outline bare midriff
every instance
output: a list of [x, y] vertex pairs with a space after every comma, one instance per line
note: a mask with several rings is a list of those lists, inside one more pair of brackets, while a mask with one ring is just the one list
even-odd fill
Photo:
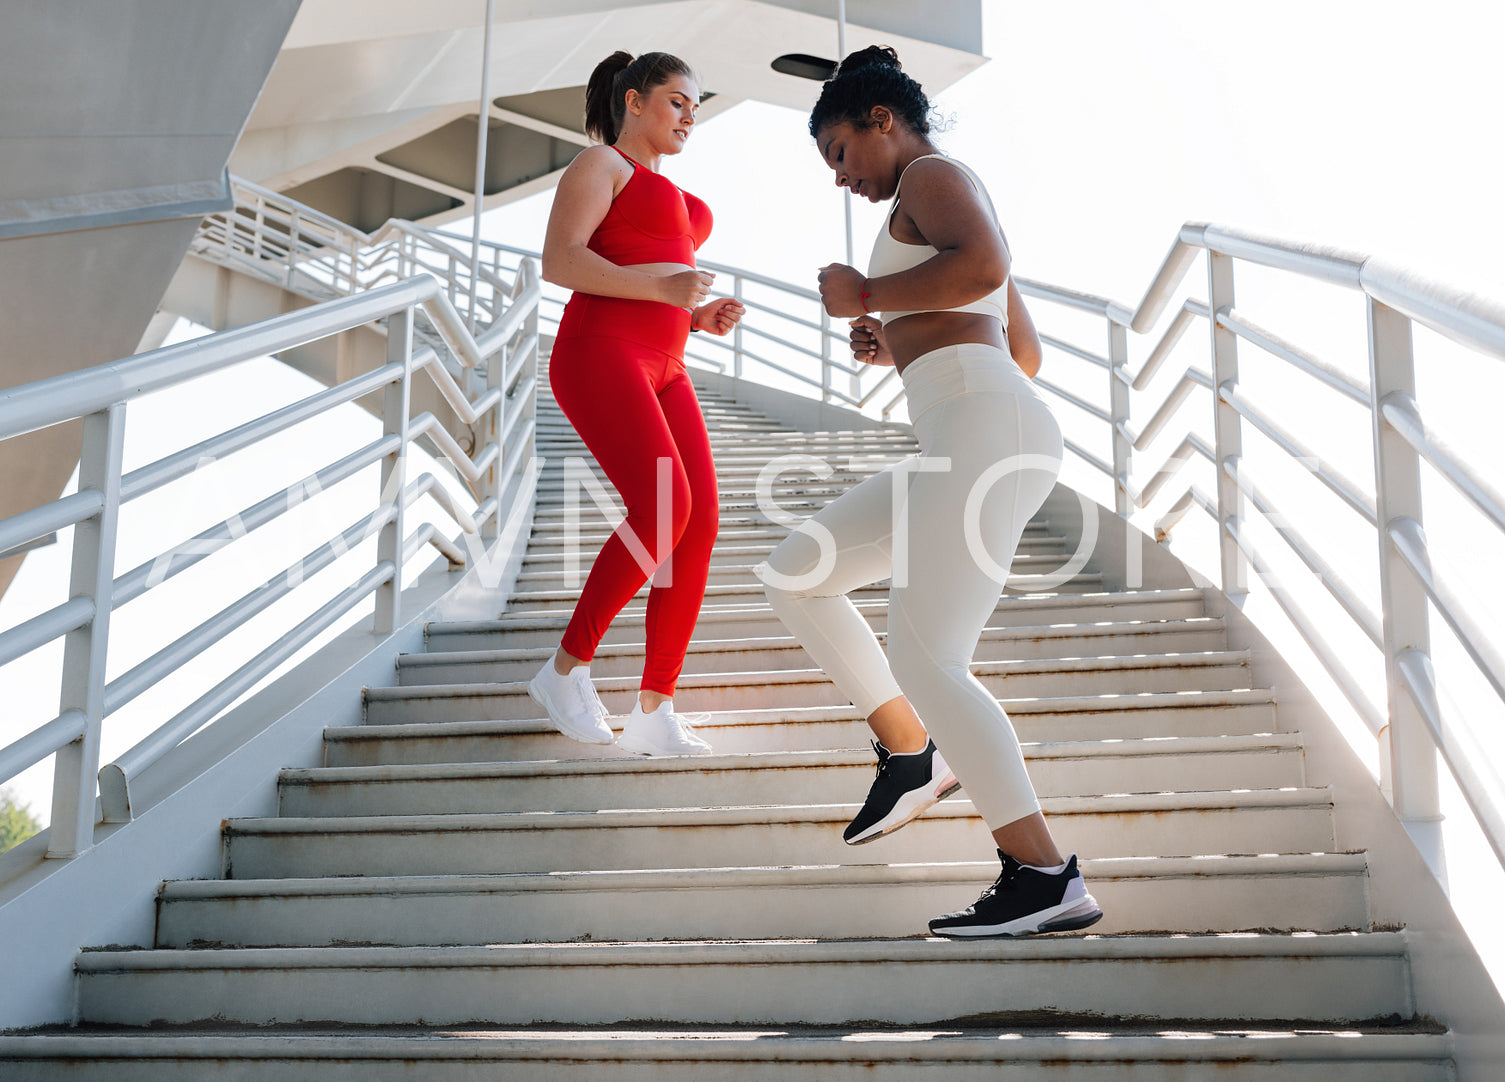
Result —
[[674, 262], [661, 262], [630, 265], [625, 265], [623, 269], [639, 272], [655, 277], [666, 277], [686, 271], [697, 269], [685, 264]]
[[1001, 322], [997, 317], [978, 313], [923, 312], [898, 318], [884, 325], [884, 335], [888, 350], [894, 359], [896, 369], [900, 372], [915, 359], [934, 350], [949, 346], [968, 343], [982, 343], [1008, 351], [1007, 337]]

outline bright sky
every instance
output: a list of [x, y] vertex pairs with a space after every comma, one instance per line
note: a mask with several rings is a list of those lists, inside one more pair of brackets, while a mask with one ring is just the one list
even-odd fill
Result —
[[[1239, 2], [1156, 0], [1031, 4], [987, 0], [984, 51], [993, 60], [936, 99], [949, 127], [936, 141], [984, 175], [1009, 236], [1017, 274], [1136, 303], [1184, 220], [1205, 220], [1383, 255], [1488, 296], [1505, 297], [1505, 218], [1498, 195], [1505, 172], [1499, 129], [1505, 74], [1498, 55], [1505, 17], [1495, 5], [1447, 0], [1426, 5], [1338, 0]], [[841, 200], [806, 131], [802, 112], [746, 103], [705, 125], [665, 173], [712, 204], [718, 223], [702, 257], [813, 286], [815, 268], [844, 256]], [[1419, 354], [1454, 441], [1485, 462], [1499, 462], [1492, 417], [1505, 395], [1505, 365], [1476, 365], [1419, 337]], [[1298, 317], [1275, 328], [1357, 371], [1363, 363], [1361, 313], [1350, 301], [1294, 295], [1241, 277], [1240, 306], [1282, 303]], [[1505, 974], [1505, 937], [1495, 930], [1490, 900], [1505, 891], [1492, 859], [1465, 830], [1449, 839], [1456, 903], [1498, 974]], [[546, 194], [488, 214], [486, 234], [508, 244], [539, 247], [548, 205]], [[1367, 430], [1332, 422], [1339, 444], [1321, 451], [1361, 480], [1367, 466]], [[1481, 551], [1471, 528], [1447, 532], [1431, 521], [1434, 544], [1466, 561]], [[857, 260], [861, 264], [884, 211], [861, 202], [854, 206]], [[1373, 541], [1359, 538], [1361, 557], [1343, 568], [1361, 587], [1372, 580]], [[271, 397], [296, 392], [267, 371], [257, 378]], [[1344, 528], [1325, 516], [1303, 531], [1326, 535]], [[1309, 421], [1326, 422], [1320, 398], [1304, 403]], [[1454, 799], [1449, 822], [1466, 828], [1469, 813]], [[38, 573], [45, 563], [40, 553], [25, 566]], [[1134, 343], [1135, 366], [1148, 346]], [[1145, 460], [1164, 458], [1158, 443]], [[869, 44], [854, 31], [850, 47]]]

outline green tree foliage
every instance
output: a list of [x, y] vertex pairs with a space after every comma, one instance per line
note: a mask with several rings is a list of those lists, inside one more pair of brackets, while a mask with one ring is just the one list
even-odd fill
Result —
[[25, 840], [40, 830], [41, 824], [31, 812], [28, 805], [18, 803], [9, 790], [0, 789], [0, 852], [3, 852]]

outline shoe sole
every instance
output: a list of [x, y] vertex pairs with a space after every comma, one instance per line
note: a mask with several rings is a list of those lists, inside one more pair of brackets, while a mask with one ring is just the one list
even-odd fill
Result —
[[930, 929], [932, 935], [945, 938], [961, 939], [984, 938], [1016, 938], [1034, 935], [1078, 930], [1092, 926], [1102, 919], [1103, 912], [1092, 897], [1088, 896], [1068, 905], [1057, 906], [1016, 920], [997, 925], [980, 926], [969, 928]]
[[599, 732], [588, 733], [573, 731], [560, 721], [547, 697], [540, 693], [531, 680], [527, 689], [530, 697], [544, 709], [548, 720], [562, 735], [581, 743], [601, 745], [612, 745], [615, 741], [615, 735], [608, 730], [608, 738], [603, 739]]
[[935, 804], [960, 790], [960, 784], [953, 775], [948, 782], [942, 782], [944, 787], [934, 796], [922, 798], [920, 802], [910, 807], [906, 807], [905, 801], [901, 800], [889, 814], [862, 833], [851, 839], [844, 839], [846, 844], [855, 846], [868, 843], [893, 833], [915, 819]]
[[662, 757], [675, 756], [691, 756], [712, 754], [713, 749], [709, 747], [680, 750], [666, 750], [653, 745], [640, 745], [629, 739], [618, 739], [617, 746], [623, 750], [637, 754]]

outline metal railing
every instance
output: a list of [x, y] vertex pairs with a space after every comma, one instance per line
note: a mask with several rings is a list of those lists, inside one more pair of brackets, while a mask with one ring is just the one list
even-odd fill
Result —
[[[713, 296], [734, 297], [743, 303], [749, 314], [728, 336], [693, 335], [686, 347], [686, 362], [740, 379], [780, 386], [833, 405], [879, 414], [888, 421], [903, 395], [881, 401], [881, 395], [897, 383], [895, 371], [852, 361], [846, 320], [827, 316], [817, 292], [740, 268], [699, 260], [697, 266], [717, 274]], [[491, 276], [502, 281], [520, 261], [541, 259], [540, 252], [483, 240], [482, 247]], [[541, 318], [544, 325], [556, 328], [570, 291], [546, 283]], [[460, 240], [440, 232], [439, 237]]]
[[[0, 441], [77, 419], [84, 425], [77, 493], [0, 521], [0, 552], [73, 525], [74, 533], [69, 601], [0, 633], [0, 666], [61, 638], [65, 641], [58, 716], [0, 750], [0, 782], [55, 755], [49, 857], [72, 857], [91, 848], [99, 806], [105, 822], [129, 820], [133, 780], [374, 593], [376, 633], [390, 633], [399, 625], [404, 566], [430, 544], [457, 567], [482, 554], [509, 518], [506, 494], [530, 501], [529, 474], [512, 483], [533, 455], [540, 285], [534, 264], [525, 260], [507, 286], [488, 280], [464, 293], [484, 332], [475, 338], [451, 300], [457, 287], [422, 272], [406, 233], [394, 229], [396, 257], [376, 259], [351, 244], [344, 227], [301, 209], [274, 228], [274, 207], [262, 206], [253, 217], [240, 210], [211, 224], [243, 258], [269, 260], [276, 228], [284, 228], [283, 263], [287, 276], [335, 273], [326, 286], [355, 293], [253, 325], [0, 392]], [[381, 393], [383, 435], [313, 472], [291, 490], [255, 502], [213, 529], [174, 542], [135, 569], [116, 576], [117, 532], [122, 506], [193, 474], [199, 464], [251, 447], [349, 402]], [[128, 402], [208, 373], [384, 320], [386, 364], [128, 473], [122, 468]], [[338, 482], [377, 466], [380, 488], [356, 521], [288, 568], [112, 680], [105, 679], [112, 613], [221, 549], [244, 550], [253, 532]], [[113, 762], [99, 767], [101, 733], [110, 714], [286, 596], [305, 591], [311, 577], [372, 537], [376, 562], [295, 627], [277, 629], [251, 658]], [[429, 413], [411, 416], [412, 386], [420, 376], [431, 381], [462, 422], [485, 432], [472, 456]], [[463, 481], [466, 496], [458, 497], [429, 474], [413, 479], [407, 475], [408, 450], [419, 437], [429, 437]], [[478, 393], [466, 394], [432, 347], [413, 343], [415, 316], [421, 312]], [[413, 523], [408, 513], [423, 495], [432, 495], [445, 518]], [[371, 289], [365, 284], [372, 271], [398, 280]], [[310, 268], [309, 250], [323, 249], [321, 272]]]
[[[1193, 508], [1201, 508], [1216, 524], [1220, 585], [1235, 600], [1250, 591], [1252, 570], [1378, 742], [1381, 782], [1395, 812], [1437, 875], [1443, 875], [1437, 756], [1447, 764], [1497, 856], [1505, 865], [1505, 787], [1476, 735], [1443, 717], [1431, 652], [1431, 611], [1441, 617], [1496, 695], [1505, 703], [1505, 658], [1470, 610], [1466, 595], [1434, 566], [1423, 525], [1421, 470], [1424, 464], [1465, 497], [1500, 534], [1505, 535], [1505, 498], [1479, 463], [1470, 463], [1425, 422], [1417, 401], [1412, 326], [1422, 325], [1485, 357], [1505, 361], [1505, 306], [1435, 284], [1373, 257], [1192, 222], [1183, 227], [1137, 308], [1034, 281], [1019, 280], [1020, 292], [1050, 310], [1094, 316], [1106, 347], [1100, 351], [1045, 334], [1046, 351], [1107, 374], [1096, 395], [1066, 388], [1054, 377], [1035, 382], [1103, 436], [1102, 456], [1070, 439], [1067, 448], [1110, 482], [1116, 511], [1125, 518], [1154, 504], [1163, 507], [1153, 525], [1162, 542]], [[1369, 378], [1358, 379], [1252, 320], [1235, 306], [1235, 264], [1263, 267], [1294, 280], [1323, 282], [1363, 296]], [[1323, 492], [1373, 535], [1378, 573], [1378, 611], [1254, 479], [1243, 447], [1247, 436], [1281, 452], [1319, 483]], [[1374, 448], [1372, 486], [1352, 479], [1314, 450], [1319, 434], [1295, 431], [1291, 410], [1260, 404], [1240, 387], [1241, 365], [1251, 374], [1276, 361], [1367, 413]], [[1322, 628], [1307, 614], [1298, 591], [1281, 581], [1250, 530], [1253, 520], [1263, 520], [1384, 660], [1387, 701], [1379, 706], [1367, 694], [1353, 664], [1332, 646], [1335, 628]], [[1158, 466], [1139, 470], [1134, 456], [1159, 439], [1187, 401], [1204, 390], [1211, 409], [1206, 429], [1194, 425]], [[1193, 322], [1208, 326], [1205, 361], [1190, 363], [1166, 394], [1142, 406], [1142, 398]], [[1135, 372], [1129, 369], [1129, 337], [1154, 331], [1197, 260], [1205, 262], [1207, 298], [1186, 297]], [[1159, 498], [1183, 468], [1197, 458], [1211, 464], [1214, 491], [1190, 483], [1174, 501]], [[1295, 388], [1285, 401], [1305, 397]]]

